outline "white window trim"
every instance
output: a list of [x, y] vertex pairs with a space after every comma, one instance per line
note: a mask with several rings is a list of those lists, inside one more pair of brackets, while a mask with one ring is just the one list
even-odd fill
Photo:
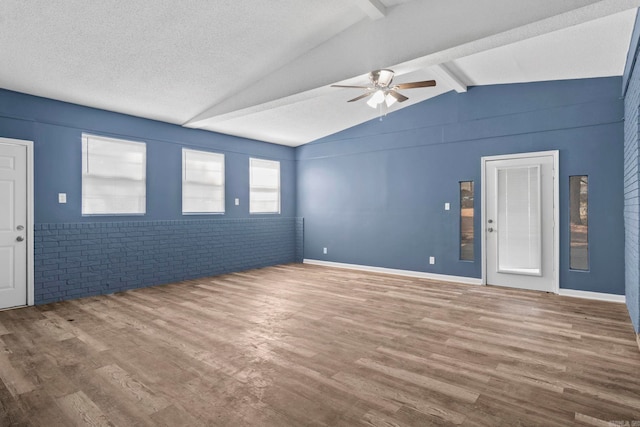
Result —
[[142, 164], [143, 162], [145, 198], [145, 203], [142, 212], [94, 213], [86, 213], [84, 210], [84, 184], [81, 184], [81, 215], [86, 217], [107, 216], [142, 216], [146, 215], [147, 202], [146, 198], [147, 188], [147, 160], [146, 143], [144, 142], [103, 136], [94, 134], [82, 133], [82, 144], [81, 148], [82, 154], [82, 178], [84, 181], [85, 171], [87, 167], [87, 160], [88, 153], [86, 153], [84, 148], [89, 139], [100, 140], [107, 142], [113, 142], [123, 144], [131, 144], [144, 145], [144, 150]]
[[[182, 203], [181, 207], [182, 211], [182, 215], [224, 215], [226, 210], [226, 159], [225, 154], [201, 150], [197, 150], [186, 148], [182, 148], [182, 185], [181, 189], [182, 193]], [[221, 157], [222, 171], [222, 211], [198, 211], [200, 212], [192, 211], [184, 212], [185, 198], [184, 186], [187, 181], [186, 178], [186, 156], [188, 152], [211, 155], [213, 157]]]
[[[281, 162], [277, 160], [273, 160], [260, 158], [256, 158], [250, 157], [249, 168], [250, 175], [249, 188], [249, 211], [250, 215], [277, 215], [281, 214]], [[277, 164], [278, 177], [277, 198], [278, 208], [277, 206], [277, 211], [253, 211], [251, 207], [251, 199], [253, 167], [252, 166], [254, 160], [266, 162], [271, 162]]]

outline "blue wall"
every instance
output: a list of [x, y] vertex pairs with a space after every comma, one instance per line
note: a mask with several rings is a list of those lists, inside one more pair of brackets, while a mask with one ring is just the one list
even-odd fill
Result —
[[[295, 217], [296, 176], [294, 148], [207, 132], [12, 92], [0, 90], [0, 137], [34, 140], [35, 198], [35, 285], [36, 303], [40, 303], [102, 293], [220, 273], [289, 262], [301, 259], [299, 224]], [[147, 142], [147, 214], [142, 216], [104, 216], [82, 217], [81, 212], [81, 136], [83, 132]], [[209, 150], [225, 154], [226, 170], [226, 213], [221, 215], [182, 216], [181, 211], [181, 147]], [[278, 160], [281, 164], [282, 206], [280, 215], [249, 215], [249, 156]], [[59, 192], [67, 193], [68, 204], [57, 204], [57, 196]], [[234, 198], [240, 198], [240, 206], [234, 206]]]
[[624, 150], [624, 213], [625, 235], [625, 290], [627, 306], [636, 332], [640, 332], [640, 223], [639, 172], [640, 148], [639, 144], [640, 100], [640, 70], [635, 66], [639, 49], [638, 43], [640, 36], [639, 15], [636, 19], [636, 23], [627, 60], [623, 82], [623, 92], [625, 105]]
[[[622, 217], [623, 199], [623, 103], [620, 97], [621, 78], [596, 79], [475, 87], [463, 94], [448, 93], [388, 115], [383, 121], [374, 120], [298, 148], [298, 180], [297, 215], [304, 218], [304, 258], [477, 278], [481, 277], [480, 212], [481, 156], [560, 149], [560, 288], [624, 294], [624, 234]], [[569, 271], [568, 185], [569, 175], [589, 175], [590, 272]], [[475, 181], [475, 262], [459, 261], [459, 181]], [[428, 256], [436, 256], [436, 265], [428, 265]], [[451, 202], [451, 211], [444, 211], [444, 202]], [[328, 255], [322, 253], [322, 247], [328, 247]]]
[[[295, 215], [295, 157], [293, 148], [203, 131], [183, 128], [179, 126], [12, 92], [0, 90], [0, 136], [5, 137], [32, 140], [35, 145], [35, 223], [84, 222], [113, 221], [113, 217], [82, 217], [81, 209], [81, 133], [85, 132], [147, 142], [147, 214], [143, 217], [117, 218], [129, 220], [151, 220], [184, 219], [181, 213], [181, 147], [209, 150], [225, 154], [226, 172], [226, 217], [249, 217], [249, 156], [281, 161], [282, 201], [282, 216], [291, 217]], [[67, 193], [68, 204], [57, 204], [57, 195], [60, 191]], [[240, 206], [234, 206], [234, 198], [240, 198]]]
[[[292, 261], [307, 258], [480, 278], [480, 157], [490, 155], [560, 149], [561, 288], [624, 294], [623, 163], [623, 103], [620, 97], [621, 78], [609, 78], [470, 88], [467, 94], [449, 93], [323, 139], [295, 149], [207, 132], [0, 90], [0, 136], [35, 141], [36, 303], [40, 303]], [[148, 167], [147, 215], [128, 217], [83, 217], [80, 213], [81, 194], [80, 137], [83, 132], [147, 141]], [[227, 214], [183, 218], [180, 209], [180, 151], [183, 146], [225, 153], [227, 174]], [[590, 235], [591, 271], [579, 272], [568, 270], [568, 175], [587, 174], [590, 178]], [[248, 213], [248, 159], [250, 155], [282, 161], [282, 215], [254, 216]], [[475, 262], [459, 261], [459, 222], [458, 181], [472, 180], [476, 183]], [[58, 192], [67, 192], [68, 204], [57, 204]], [[437, 264], [428, 266], [428, 256], [436, 256]], [[252, 245], [252, 236], [260, 235], [260, 245]], [[452, 203], [450, 212], [442, 209], [445, 202]], [[239, 207], [232, 205], [235, 197], [241, 198]], [[175, 257], [175, 264], [160, 268]], [[328, 255], [322, 255], [322, 247], [329, 247]]]

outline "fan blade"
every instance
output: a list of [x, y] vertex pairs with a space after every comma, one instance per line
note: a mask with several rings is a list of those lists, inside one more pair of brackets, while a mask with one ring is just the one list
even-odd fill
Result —
[[352, 102], [357, 101], [361, 99], [365, 98], [371, 95], [373, 93], [366, 93], [364, 94], [359, 96], [348, 101], [346, 102]]
[[409, 99], [409, 98], [399, 93], [394, 90], [392, 90], [388, 92], [388, 94], [395, 98], [398, 102], [403, 102]]
[[429, 87], [436, 86], [436, 81], [434, 80], [430, 80], [426, 81], [412, 82], [406, 83], [402, 83], [397, 85], [392, 89], [407, 89], [414, 88]]
[[352, 88], [365, 89], [369, 89], [369, 86], [361, 86], [343, 85], [331, 85], [331, 87], [346, 88]]

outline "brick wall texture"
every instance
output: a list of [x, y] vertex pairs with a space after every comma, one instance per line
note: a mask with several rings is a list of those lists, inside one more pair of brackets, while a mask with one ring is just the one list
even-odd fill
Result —
[[35, 303], [40, 304], [94, 295], [112, 293], [142, 287], [280, 264], [302, 261], [302, 238], [303, 223], [301, 218], [278, 218], [115, 222], [59, 224], [36, 224], [34, 228]]
[[625, 292], [628, 309], [636, 332], [640, 332], [640, 210], [639, 187], [639, 129], [640, 117], [639, 113], [640, 97], [640, 69], [635, 66], [630, 76], [629, 84], [625, 96], [625, 125], [624, 132], [625, 136], [624, 149], [624, 197], [625, 201], [624, 210], [625, 234]]
[[304, 259], [304, 218], [297, 218], [296, 221], [296, 262], [302, 263]]

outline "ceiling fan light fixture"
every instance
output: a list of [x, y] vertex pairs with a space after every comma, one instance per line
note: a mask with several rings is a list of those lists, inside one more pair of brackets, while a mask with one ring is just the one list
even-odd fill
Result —
[[389, 93], [388, 92], [385, 98], [385, 102], [387, 107], [390, 107], [398, 100]]
[[369, 74], [370, 84], [366, 86], [362, 85], [331, 85], [331, 87], [361, 89], [366, 90], [361, 95], [347, 101], [352, 102], [367, 98], [367, 104], [372, 108], [376, 109], [384, 104], [387, 109], [397, 102], [400, 103], [407, 101], [408, 97], [398, 92], [398, 90], [431, 87], [436, 86], [436, 80], [419, 81], [396, 84], [392, 85], [394, 74], [393, 70], [385, 69], [372, 70]]
[[377, 108], [377, 106], [385, 101], [385, 95], [384, 91], [380, 90], [377, 90], [371, 97], [367, 102], [368, 105], [373, 108]]

